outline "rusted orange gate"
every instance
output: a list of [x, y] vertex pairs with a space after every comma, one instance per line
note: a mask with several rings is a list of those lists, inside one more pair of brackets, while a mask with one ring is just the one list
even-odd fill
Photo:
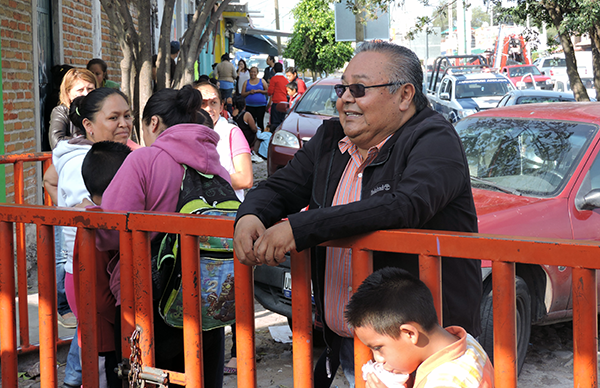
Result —
[[[36, 223], [39, 273], [47, 274], [39, 278], [41, 387], [56, 387], [56, 298], [54, 265], [52, 225], [79, 226], [81, 235], [80, 244], [81, 255], [80, 272], [81, 289], [87, 292], [81, 317], [83, 377], [85, 387], [95, 387], [98, 381], [95, 307], [94, 241], [96, 228], [120, 230], [121, 262], [122, 330], [125, 335], [131, 333], [136, 326], [141, 329], [140, 349], [145, 372], [156, 377], [161, 371], [149, 369], [154, 363], [152, 323], [151, 275], [149, 266], [150, 232], [156, 231], [182, 234], [182, 280], [184, 299], [185, 374], [168, 372], [168, 381], [192, 387], [202, 387], [202, 356], [199, 290], [193, 274], [199, 273], [198, 235], [210, 235], [224, 237], [232, 237], [232, 219], [144, 212], [132, 213], [111, 213], [70, 210], [59, 210], [44, 206], [0, 205], [0, 349], [2, 356], [2, 385], [8, 387], [17, 386], [17, 351], [15, 317], [13, 223]], [[596, 273], [599, 245], [594, 242], [547, 240], [406, 230], [402, 231], [381, 231], [357, 238], [334, 241], [326, 245], [353, 248], [353, 287], [357, 287], [372, 269], [372, 250], [420, 254], [421, 278], [431, 287], [441, 319], [441, 272], [439, 255], [493, 260], [494, 334], [495, 370], [496, 386], [500, 388], [517, 387], [516, 353], [515, 278], [514, 262], [536, 264], [563, 265], [573, 267], [574, 344], [574, 386], [579, 387], [597, 387], [597, 312]], [[310, 262], [306, 252], [292, 254], [293, 349], [294, 387], [312, 387], [312, 332], [310, 292]], [[235, 268], [238, 362], [238, 387], [257, 387], [255, 355], [252, 269], [236, 262]], [[355, 358], [358, 368], [371, 357], [369, 350], [356, 339]], [[129, 355], [129, 347], [124, 337], [123, 356]], [[364, 387], [364, 381], [357, 379], [357, 387]]]

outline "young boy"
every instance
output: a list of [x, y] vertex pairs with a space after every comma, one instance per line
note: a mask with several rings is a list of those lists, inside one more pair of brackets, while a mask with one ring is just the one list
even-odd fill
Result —
[[[110, 284], [111, 277], [107, 270], [109, 263], [114, 265], [113, 261], [118, 260], [118, 254], [113, 251], [96, 251], [96, 265], [97, 283], [96, 296], [97, 310], [98, 349], [100, 360], [100, 378], [99, 387], [120, 387], [121, 383], [114, 371], [118, 361], [115, 345], [115, 335], [116, 299], [111, 291]], [[126, 145], [109, 141], [95, 142], [86, 155], [82, 164], [82, 177], [94, 205], [101, 205], [103, 194], [125, 159], [132, 150]], [[76, 315], [80, 303], [79, 296], [79, 271], [74, 269], [75, 301], [76, 307], [74, 311]], [[78, 236], [76, 236], [73, 258], [73, 268], [79, 268]]]
[[[464, 388], [490, 388], [494, 386], [492, 365], [483, 348], [462, 327], [452, 326], [444, 329], [439, 325], [431, 293], [425, 284], [404, 270], [388, 267], [374, 272], [363, 282], [346, 307], [345, 317], [357, 337], [371, 349], [376, 363], [380, 363], [384, 370], [396, 374], [410, 374], [412, 379], [404, 386], [417, 388], [438, 386]], [[366, 387], [371, 388], [387, 387], [375, 373], [368, 373]]]

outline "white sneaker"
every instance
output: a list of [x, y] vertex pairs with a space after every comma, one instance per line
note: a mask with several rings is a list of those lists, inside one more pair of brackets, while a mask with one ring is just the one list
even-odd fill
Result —
[[257, 163], [262, 163], [264, 160], [259, 156], [253, 153], [251, 156], [251, 158], [252, 162]]

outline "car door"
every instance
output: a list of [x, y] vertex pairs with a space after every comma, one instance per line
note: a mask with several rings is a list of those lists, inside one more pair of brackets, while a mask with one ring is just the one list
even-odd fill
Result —
[[[569, 207], [574, 239], [579, 240], [591, 240], [600, 241], [600, 209], [586, 210], [579, 209], [579, 205], [587, 193], [594, 189], [600, 189], [600, 145], [596, 144], [587, 161], [569, 199]], [[598, 285], [600, 286], [600, 270], [597, 274]], [[569, 299], [568, 308], [572, 309], [572, 299]], [[599, 298], [600, 296], [600, 288], [599, 290]]]

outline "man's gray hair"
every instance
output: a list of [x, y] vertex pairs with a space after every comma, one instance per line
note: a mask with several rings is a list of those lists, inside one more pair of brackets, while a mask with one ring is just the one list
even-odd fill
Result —
[[375, 52], [387, 54], [390, 58], [389, 65], [389, 83], [399, 83], [389, 87], [390, 93], [394, 93], [405, 83], [409, 83], [413, 85], [415, 89], [415, 94], [413, 98], [417, 113], [429, 105], [427, 98], [422, 92], [423, 78], [423, 73], [420, 61], [416, 54], [406, 47], [381, 40], [374, 40], [362, 43], [356, 50], [356, 54], [367, 52]]

